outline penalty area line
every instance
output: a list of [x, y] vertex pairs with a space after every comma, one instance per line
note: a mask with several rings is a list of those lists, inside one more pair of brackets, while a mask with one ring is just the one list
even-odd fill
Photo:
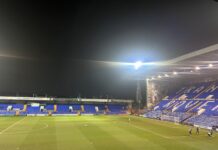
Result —
[[130, 123], [129, 125], [135, 128], [146, 132], [150, 132], [152, 134], [166, 139], [170, 139], [171, 137], [166, 136], [153, 131], [142, 128], [141, 128]]
[[25, 116], [23, 119], [17, 121], [3, 130], [1, 132], [0, 130], [0, 134], [2, 134], [13, 127], [18, 124], [26, 118]]
[[[187, 136], [183, 135], [179, 136], [166, 136], [164, 135], [150, 130], [136, 126], [132, 124], [128, 124], [131, 126], [137, 129], [147, 132], [149, 132], [154, 135], [167, 139], [177, 139], [189, 137], [187, 134]], [[200, 134], [199, 136], [201, 136]]]

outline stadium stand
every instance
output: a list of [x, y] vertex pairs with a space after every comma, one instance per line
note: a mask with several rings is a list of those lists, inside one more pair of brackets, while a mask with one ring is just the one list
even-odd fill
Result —
[[144, 113], [144, 117], [157, 119], [161, 119], [160, 118], [162, 114], [162, 111], [160, 110], [153, 110], [149, 112], [145, 114]]
[[207, 127], [211, 128], [214, 127], [218, 127], [218, 116], [210, 116], [204, 115], [200, 115], [198, 116], [194, 116], [189, 119], [186, 121], [185, 122], [185, 123], [197, 126], [204, 128], [209, 128]]
[[109, 113], [110, 114], [119, 114], [126, 113], [126, 109], [124, 108], [127, 106], [121, 105], [114, 105], [110, 104], [108, 105]]
[[0, 115], [15, 115], [16, 113], [16, 111], [22, 111], [24, 109], [24, 105], [20, 104], [0, 104]]
[[154, 106], [152, 110], [144, 114], [144, 117], [151, 118], [159, 119], [168, 121], [177, 122], [193, 125], [199, 126], [205, 128], [218, 127], [218, 82], [205, 82], [203, 83], [199, 83], [195, 85], [192, 85], [188, 87], [182, 87], [182, 88], [171, 95], [167, 97], [155, 106]]
[[[26, 109], [24, 109], [24, 108], [26, 104], [0, 104], [0, 115], [16, 115], [16, 112], [19, 112], [19, 115], [29, 115], [50, 114], [48, 113], [57, 114], [79, 114], [77, 113], [86, 114], [102, 114], [106, 112], [105, 105], [103, 104], [86, 104], [82, 105], [78, 104], [47, 104], [32, 105], [28, 104]], [[126, 105], [116, 104], [112, 104], [108, 105], [109, 110], [108, 114], [122, 114], [127, 112]]]

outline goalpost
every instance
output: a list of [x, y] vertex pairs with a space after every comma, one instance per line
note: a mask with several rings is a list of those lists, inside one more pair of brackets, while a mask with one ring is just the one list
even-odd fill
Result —
[[165, 115], [161, 115], [161, 120], [171, 121], [178, 125], [180, 122], [180, 118], [178, 117]]
[[178, 125], [180, 122], [180, 121], [179, 117], [174, 117], [174, 124]]

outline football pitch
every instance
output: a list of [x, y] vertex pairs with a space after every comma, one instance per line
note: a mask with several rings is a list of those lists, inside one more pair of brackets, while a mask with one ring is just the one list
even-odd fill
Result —
[[200, 130], [200, 135], [196, 135], [194, 129], [192, 137], [188, 135], [189, 126], [177, 125], [172, 123], [131, 116], [71, 116], [49, 117], [0, 117], [0, 150], [208, 150], [217, 150], [218, 144], [218, 137], [215, 132], [213, 137], [208, 137], [206, 131]]

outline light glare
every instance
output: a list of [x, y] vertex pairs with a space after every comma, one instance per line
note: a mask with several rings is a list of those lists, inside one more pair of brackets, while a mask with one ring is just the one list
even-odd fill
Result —
[[208, 67], [211, 67], [209, 68], [213, 67], [213, 64], [209, 64]]
[[200, 70], [200, 67], [196, 66], [195, 68], [196, 70]]
[[169, 77], [169, 75], [167, 74], [163, 75], [166, 77]]
[[138, 61], [134, 63], [134, 67], [136, 70], [140, 68], [143, 64], [141, 61]]

